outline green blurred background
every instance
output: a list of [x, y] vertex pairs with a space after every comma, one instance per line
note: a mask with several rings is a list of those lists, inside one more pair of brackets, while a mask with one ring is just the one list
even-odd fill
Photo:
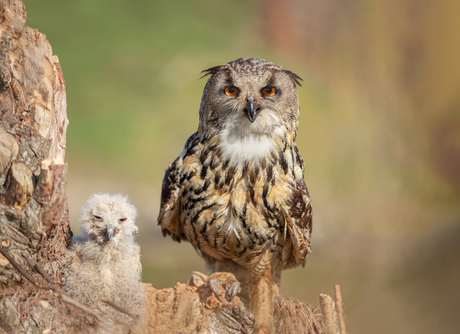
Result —
[[190, 245], [163, 238], [156, 224], [163, 171], [179, 154], [186, 140], [197, 128], [199, 103], [205, 80], [199, 80], [201, 70], [242, 57], [258, 57], [274, 61], [304, 78], [300, 89], [301, 119], [297, 142], [306, 164], [305, 176], [314, 205], [313, 251], [305, 268], [285, 271], [282, 283], [282, 293], [318, 305], [318, 293], [333, 293], [334, 284], [341, 284], [350, 333], [460, 333], [460, 327], [460, 14], [460, 2], [453, 0], [390, 0], [386, 1], [296, 0], [221, 1], [209, 0], [144, 1], [124, 0], [37, 1], [27, 0], [28, 25], [45, 33], [61, 63], [66, 81], [69, 125], [67, 136], [67, 160], [69, 164], [68, 196], [73, 231], [79, 233], [78, 212], [87, 197], [97, 191], [127, 193], [138, 208], [144, 279], [158, 288], [170, 287], [189, 278], [192, 270], [204, 270], [203, 262]]

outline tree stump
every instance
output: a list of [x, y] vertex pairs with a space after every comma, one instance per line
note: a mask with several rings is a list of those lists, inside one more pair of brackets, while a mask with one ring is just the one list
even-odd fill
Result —
[[[85, 311], [77, 308], [58, 291], [65, 281], [63, 270], [65, 263], [65, 252], [71, 237], [66, 196], [67, 166], [64, 162], [66, 143], [67, 120], [65, 83], [58, 58], [53, 56], [51, 47], [44, 34], [25, 26], [26, 12], [24, 5], [20, 0], [0, 0], [0, 239], [1, 250], [6, 252], [11, 260], [0, 253], [0, 333], [35, 333], [100, 332], [102, 327], [97, 324], [97, 317], [89, 312], [85, 315], [93, 320], [81, 323], [77, 321]], [[145, 283], [146, 292], [149, 298], [147, 315], [140, 333], [252, 333], [254, 317], [237, 296], [229, 307], [210, 301], [209, 290], [179, 283], [173, 288], [158, 290]], [[320, 310], [290, 298], [281, 297], [275, 302], [276, 333], [326, 333]], [[37, 283], [33, 285], [13, 266], [14, 262], [28, 272]], [[41, 275], [33, 271], [29, 263], [39, 263], [46, 273]], [[44, 278], [49, 275], [55, 283], [52, 294]], [[130, 332], [129, 328], [118, 326], [114, 326], [109, 332]]]
[[[60, 285], [65, 281], [61, 271], [65, 263], [64, 255], [71, 236], [68, 221], [68, 213], [65, 189], [68, 169], [64, 162], [67, 126], [65, 84], [58, 58], [52, 55], [51, 47], [44, 34], [25, 26], [26, 16], [25, 7], [21, 1], [0, 1], [0, 36], [1, 40], [0, 57], [0, 243], [22, 267], [28, 268], [26, 258], [41, 264], [52, 278]], [[51, 327], [52, 322], [61, 323], [66, 318], [59, 315], [66, 309], [45, 291], [35, 291], [13, 267], [5, 257], [0, 254], [0, 328], [9, 333], [22, 332], [41, 332]]]

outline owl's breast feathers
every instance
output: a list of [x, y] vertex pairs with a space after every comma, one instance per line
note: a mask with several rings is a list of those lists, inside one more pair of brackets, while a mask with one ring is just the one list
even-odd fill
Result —
[[[200, 142], [200, 134], [196, 133], [189, 138], [182, 153], [167, 169], [163, 181], [160, 212], [158, 220], [164, 235], [171, 235], [175, 241], [187, 240], [202, 252], [218, 260], [230, 259], [244, 266], [249, 264], [266, 249], [279, 253], [283, 268], [304, 266], [310, 249], [309, 239], [312, 228], [312, 218], [310, 198], [303, 177], [304, 163], [293, 140], [273, 139], [274, 145], [265, 155], [255, 154], [255, 159], [234, 159], [226, 153], [225, 145], [217, 135], [206, 142]], [[269, 147], [266, 142], [262, 142], [261, 150]]]

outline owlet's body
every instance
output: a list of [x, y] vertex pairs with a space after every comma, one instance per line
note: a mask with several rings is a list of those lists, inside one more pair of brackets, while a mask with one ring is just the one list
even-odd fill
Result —
[[205, 71], [210, 76], [203, 93], [198, 131], [189, 138], [182, 153], [168, 168], [163, 182], [161, 207], [158, 221], [165, 235], [171, 235], [175, 241], [188, 240], [199, 250], [213, 272], [231, 272], [241, 284], [242, 291], [241, 296], [248, 301], [255, 315], [257, 333], [270, 332], [274, 297], [278, 294], [281, 272], [285, 268], [304, 266], [310, 249], [309, 240], [312, 226], [310, 198], [303, 178], [304, 164], [295, 143], [299, 114], [299, 107], [296, 86], [300, 77], [278, 65], [261, 59], [243, 58]]
[[116, 310], [102, 301], [107, 300], [116, 304], [132, 314], [141, 316], [144, 314], [146, 297], [144, 289], [140, 282], [142, 269], [140, 259], [140, 247], [134, 240], [134, 235], [138, 229], [135, 223], [137, 212], [135, 207], [129, 203], [128, 198], [122, 195], [96, 194], [90, 197], [82, 209], [80, 219], [84, 236], [74, 239], [66, 254], [66, 271], [67, 279], [63, 290], [71, 297], [92, 309], [97, 309], [112, 316], [115, 320], [133, 324], [132, 318]]

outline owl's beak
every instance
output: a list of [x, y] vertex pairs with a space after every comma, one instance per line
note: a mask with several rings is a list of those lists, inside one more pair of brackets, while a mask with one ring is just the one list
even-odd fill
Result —
[[109, 224], [104, 232], [104, 237], [105, 237], [107, 241], [109, 241], [113, 238], [114, 232], [114, 228], [113, 224]]
[[247, 117], [250, 121], [252, 123], [255, 121], [259, 113], [260, 109], [260, 107], [256, 104], [254, 102], [254, 97], [251, 95], [249, 95], [247, 99], [247, 104], [245, 109], [244, 110], [245, 113]]

